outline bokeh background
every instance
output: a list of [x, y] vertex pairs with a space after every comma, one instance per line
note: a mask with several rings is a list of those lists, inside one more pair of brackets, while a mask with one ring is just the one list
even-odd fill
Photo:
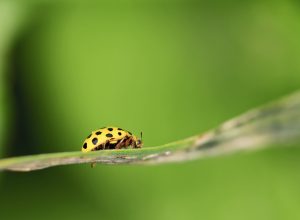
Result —
[[[123, 0], [101, 1], [28, 1], [0, 0], [0, 144], [1, 157], [41, 153], [80, 150], [83, 141], [90, 131], [106, 125], [117, 125], [138, 134], [143, 130], [145, 147], [163, 144], [203, 132], [247, 110], [294, 91], [300, 87], [300, 6], [297, 1], [225, 1], [147, 0], [143, 1]], [[276, 148], [253, 153], [201, 160], [178, 164], [151, 166], [117, 166], [99, 165], [93, 169], [86, 165], [76, 165], [54, 168], [28, 173], [0, 173], [0, 219], [150, 219], [202, 219], [209, 220], [300, 219], [299, 205], [300, 201], [300, 150], [296, 145], [289, 148]]]

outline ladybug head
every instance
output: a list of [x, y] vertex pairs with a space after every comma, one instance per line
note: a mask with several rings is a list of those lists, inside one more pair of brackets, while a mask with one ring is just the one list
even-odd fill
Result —
[[136, 144], [138, 148], [141, 148], [143, 144], [142, 139], [142, 131], [141, 134], [141, 139], [137, 139]]

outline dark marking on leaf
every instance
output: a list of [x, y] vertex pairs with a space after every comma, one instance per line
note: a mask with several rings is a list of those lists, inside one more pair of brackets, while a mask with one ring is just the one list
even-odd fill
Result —
[[204, 143], [197, 147], [197, 149], [201, 149], [202, 150], [206, 149], [210, 149], [218, 145], [219, 141], [217, 140], [211, 140], [207, 141], [206, 143]]

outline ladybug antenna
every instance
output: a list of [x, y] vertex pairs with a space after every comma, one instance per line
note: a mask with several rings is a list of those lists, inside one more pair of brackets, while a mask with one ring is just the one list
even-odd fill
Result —
[[142, 142], [142, 132], [140, 133], [141, 139]]

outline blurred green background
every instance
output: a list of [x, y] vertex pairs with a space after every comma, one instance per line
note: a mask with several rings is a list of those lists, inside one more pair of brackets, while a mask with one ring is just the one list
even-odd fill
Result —
[[[1, 157], [51, 152], [72, 151], [80, 150], [83, 141], [90, 131], [106, 125], [117, 125], [138, 134], [143, 130], [145, 147], [163, 144], [203, 132], [249, 109], [294, 91], [300, 87], [300, 4], [296, 1], [184, 1], [149, 1], [116, 0], [110, 1], [25, 1], [1, 0], [0, 5], [0, 140]], [[298, 219], [300, 199], [300, 150], [295, 146], [288, 148], [276, 148], [254, 153], [202, 160], [179, 164], [152, 166], [112, 166], [98, 165], [94, 170], [87, 165], [76, 165], [54, 168], [28, 173], [0, 173], [0, 219], [206, 219], [234, 220], [245, 219]]]

